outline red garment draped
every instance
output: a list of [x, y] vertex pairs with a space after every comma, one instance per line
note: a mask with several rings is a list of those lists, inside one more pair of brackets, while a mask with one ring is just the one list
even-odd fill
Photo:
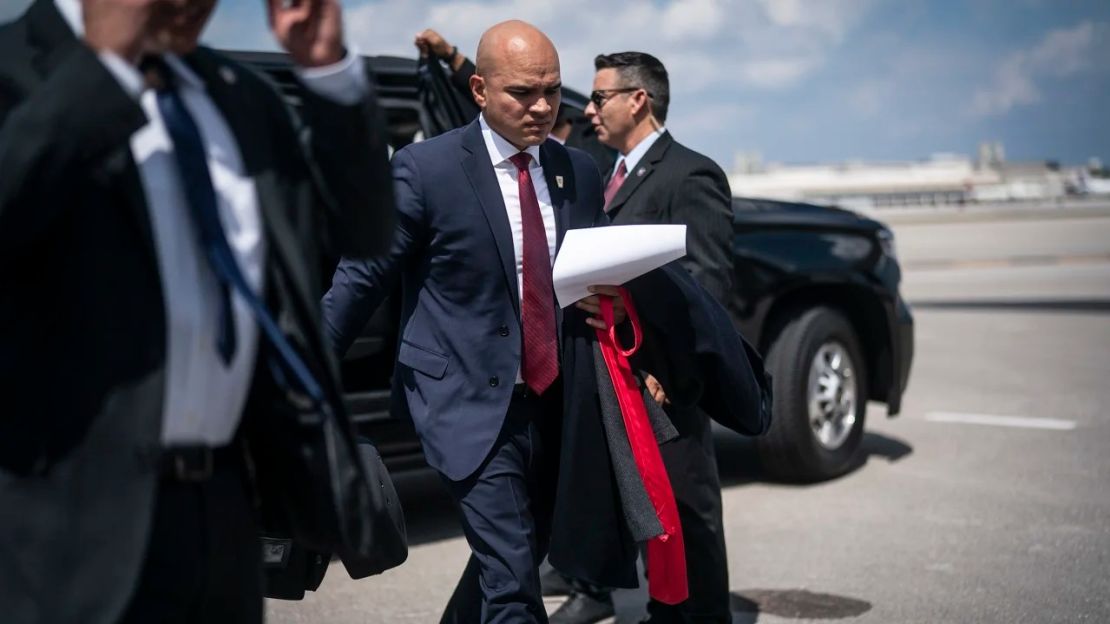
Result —
[[604, 359], [618, 399], [635, 462], [650, 500], [665, 532], [647, 543], [647, 559], [649, 594], [653, 599], [666, 604], [676, 604], [688, 599], [688, 585], [683, 536], [674, 495], [648, 415], [642, 394], [627, 358], [638, 350], [643, 339], [638, 317], [629, 293], [621, 287], [620, 291], [634, 334], [634, 343], [630, 350], [623, 350], [616, 337], [612, 298], [604, 295], [599, 297], [602, 318], [608, 327], [608, 331], [595, 329]]

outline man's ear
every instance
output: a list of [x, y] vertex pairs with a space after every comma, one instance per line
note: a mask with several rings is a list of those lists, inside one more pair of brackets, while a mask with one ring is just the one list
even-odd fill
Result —
[[641, 89], [633, 93], [629, 99], [630, 99], [632, 106], [632, 113], [636, 118], [642, 114], [651, 115], [651, 103], [650, 99], [645, 91]]
[[471, 90], [472, 96], [474, 100], [480, 108], [484, 109], [487, 102], [487, 98], [486, 85], [483, 77], [475, 74], [469, 78], [469, 85]]

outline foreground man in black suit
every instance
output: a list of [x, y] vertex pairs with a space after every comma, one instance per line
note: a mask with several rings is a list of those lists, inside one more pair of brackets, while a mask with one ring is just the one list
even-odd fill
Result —
[[[726, 307], [732, 287], [731, 238], [731, 195], [726, 175], [712, 160], [679, 144], [664, 127], [669, 103], [669, 79], [661, 61], [646, 53], [627, 52], [598, 56], [591, 100], [586, 110], [602, 143], [620, 152], [615, 165], [606, 182], [605, 209], [613, 225], [642, 224], [686, 224], [688, 253], [681, 263], [720, 304]], [[690, 599], [674, 607], [653, 601], [648, 606], [652, 622], [730, 622], [728, 571], [723, 529], [721, 494], [709, 416], [697, 407], [681, 409], [669, 405], [665, 390], [650, 374], [645, 380], [658, 402], [664, 404], [681, 436], [659, 447], [676, 495], [685, 542]], [[552, 618], [552, 622], [594, 622], [613, 614], [609, 590], [581, 586]]]
[[[385, 250], [392, 234], [393, 204], [385, 147], [362, 61], [344, 48], [339, 0], [270, 1], [270, 26], [307, 87], [304, 112], [312, 149], [307, 151], [277, 93], [256, 75], [196, 43], [216, 0], [37, 0], [21, 18], [0, 28], [0, 349], [0, 572], [0, 602], [3, 622], [262, 622], [261, 555], [248, 478], [285, 474], [287, 490], [314, 478], [291, 452], [263, 466], [258, 451], [245, 458], [244, 443], [274, 455], [274, 445], [258, 445], [257, 430], [298, 439], [298, 417], [333, 412], [339, 441], [351, 441], [332, 358], [323, 343], [317, 301], [322, 251], [365, 257]], [[366, 515], [357, 494], [335, 505], [341, 531], [351, 531]], [[359, 482], [360, 467], [341, 475], [346, 484]], [[332, 493], [336, 484], [316, 481], [312, 486]], [[309, 515], [323, 511], [300, 504]]]

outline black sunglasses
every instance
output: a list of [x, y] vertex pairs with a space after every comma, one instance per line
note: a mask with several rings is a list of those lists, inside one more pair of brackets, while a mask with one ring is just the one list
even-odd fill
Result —
[[[594, 104], [596, 108], [600, 109], [611, 96], [606, 94], [630, 93], [642, 89], [642, 87], [628, 87], [624, 88], [602, 89], [592, 91], [588, 99]], [[644, 90], [649, 98], [653, 98], [652, 92]]]

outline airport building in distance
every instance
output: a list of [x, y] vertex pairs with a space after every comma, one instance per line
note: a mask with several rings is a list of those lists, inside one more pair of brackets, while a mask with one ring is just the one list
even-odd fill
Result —
[[1001, 143], [982, 143], [977, 159], [957, 154], [936, 154], [926, 160], [879, 162], [850, 161], [832, 164], [798, 164], [764, 163], [757, 154], [739, 154], [729, 181], [734, 195], [834, 205], [860, 210], [957, 205], [1014, 201], [1049, 201], [1073, 195], [1110, 193], [1110, 180], [1092, 177], [1091, 171], [1104, 171], [1101, 163], [1094, 159], [1086, 166], [1065, 168], [1053, 161], [1007, 162]]

